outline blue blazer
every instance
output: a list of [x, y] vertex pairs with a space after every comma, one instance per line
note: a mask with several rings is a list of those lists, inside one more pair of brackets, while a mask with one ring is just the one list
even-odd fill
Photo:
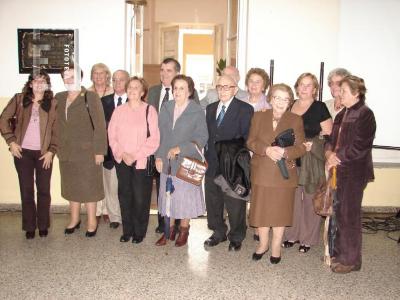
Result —
[[209, 176], [214, 177], [220, 173], [218, 159], [215, 147], [215, 142], [220, 141], [224, 141], [241, 138], [247, 140], [251, 121], [254, 111], [253, 107], [247, 103], [240, 100], [234, 97], [226, 112], [223, 120], [220, 126], [218, 128], [216, 120], [219, 101], [208, 105], [206, 108], [206, 119], [209, 138], [207, 144], [205, 155], [207, 161], [209, 165], [206, 175]]

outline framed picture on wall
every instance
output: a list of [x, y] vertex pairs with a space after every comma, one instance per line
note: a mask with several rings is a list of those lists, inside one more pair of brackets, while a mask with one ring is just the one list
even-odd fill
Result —
[[18, 47], [19, 73], [30, 73], [33, 68], [41, 68], [45, 70], [49, 73], [59, 73], [61, 70], [73, 65], [74, 61], [77, 62], [77, 54], [74, 53], [77, 48], [78, 29], [18, 29]]

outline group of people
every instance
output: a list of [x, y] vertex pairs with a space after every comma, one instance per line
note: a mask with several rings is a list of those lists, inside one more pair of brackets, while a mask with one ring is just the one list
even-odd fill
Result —
[[[258, 262], [271, 247], [270, 263], [280, 263], [282, 250], [299, 244], [299, 252], [306, 253], [320, 241], [321, 218], [313, 210], [313, 197], [320, 183], [326, 180], [326, 173], [332, 168], [337, 169], [337, 202], [334, 206], [337, 222], [337, 230], [333, 252], [332, 271], [344, 274], [361, 268], [361, 203], [364, 189], [373, 176], [371, 150], [376, 128], [374, 114], [365, 104], [366, 87], [362, 79], [341, 68], [333, 70], [327, 78], [333, 99], [324, 103], [316, 100], [319, 88], [318, 79], [311, 73], [301, 73], [294, 86], [295, 96], [291, 87], [283, 83], [271, 85], [268, 74], [261, 68], [250, 68], [245, 79], [247, 92], [238, 88], [239, 72], [234, 66], [225, 67], [214, 88], [208, 91], [206, 97], [200, 101], [191, 77], [180, 74], [180, 63], [172, 58], [166, 58], [160, 65], [160, 84], [149, 88], [144, 78], [132, 77], [123, 69], [112, 73], [104, 63], [93, 65], [91, 72], [92, 87], [86, 89], [80, 84], [83, 74], [78, 65], [61, 72], [66, 90], [53, 96], [49, 76], [42, 70], [34, 70], [22, 90], [10, 100], [0, 117], [1, 133], [10, 148], [18, 175], [21, 195], [23, 228], [27, 239], [33, 239], [37, 228], [41, 237], [48, 236], [50, 208], [50, 183], [53, 156], [57, 153], [60, 168], [62, 197], [70, 202], [70, 220], [65, 229], [65, 234], [73, 234], [81, 225], [81, 204], [85, 202], [87, 214], [87, 237], [95, 237], [101, 216], [113, 229], [122, 225], [121, 242], [141, 243], [147, 234], [153, 179], [156, 180], [159, 217], [156, 232], [163, 233], [155, 245], [162, 246], [173, 240], [178, 248], [187, 244], [191, 219], [207, 214], [208, 227], [213, 233], [203, 244], [208, 249], [229, 240], [228, 251], [240, 251], [247, 229], [247, 204], [250, 199], [248, 224], [254, 228], [253, 239], [259, 241], [251, 258]], [[208, 167], [204, 177], [204, 188], [176, 176], [183, 160], [189, 158], [207, 161]], [[291, 130], [294, 139], [291, 144], [284, 146], [276, 142], [280, 134]], [[34, 197], [34, 182], [37, 188], [37, 206]], [[287, 169], [287, 176], [282, 176], [282, 165]], [[269, 243], [269, 229], [272, 228], [272, 239]]]

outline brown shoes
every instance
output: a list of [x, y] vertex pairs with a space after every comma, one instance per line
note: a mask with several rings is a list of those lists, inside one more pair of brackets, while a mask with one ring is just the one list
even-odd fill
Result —
[[[167, 241], [165, 234], [162, 235], [162, 236], [156, 243], [157, 246], [162, 246], [166, 245]], [[170, 228], [170, 232], [169, 237], [168, 239], [174, 241], [176, 236], [175, 226], [171, 226]]]
[[332, 272], [336, 273], [343, 274], [349, 273], [353, 271], [360, 271], [361, 267], [361, 264], [357, 265], [344, 265], [340, 263], [332, 263], [331, 268]]
[[[178, 247], [184, 246], [187, 242], [189, 233], [189, 230], [190, 226], [188, 227], [180, 227], [179, 233], [177, 238], [175, 242], [175, 246]], [[167, 239], [164, 233], [162, 236], [156, 243], [157, 246], [163, 246], [167, 244], [167, 241], [169, 240], [174, 241], [176, 237], [176, 231], [174, 226], [170, 226], [170, 234], [168, 239]]]
[[175, 246], [178, 247], [184, 246], [187, 243], [189, 232], [190, 225], [189, 227], [184, 227], [180, 226], [179, 234], [177, 239], [175, 243]]

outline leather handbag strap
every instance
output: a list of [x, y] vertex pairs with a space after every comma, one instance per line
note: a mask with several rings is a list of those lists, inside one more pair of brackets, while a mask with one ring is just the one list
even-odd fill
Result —
[[207, 167], [208, 165], [208, 164], [206, 160], [204, 155], [200, 149], [197, 143], [193, 141], [192, 142], [194, 145], [197, 151], [201, 157], [202, 158], [202, 162], [206, 164]]
[[150, 133], [148, 120], [149, 106], [150, 105], [147, 105], [146, 110], [146, 116], [147, 132], [147, 138], [150, 137]]
[[85, 92], [84, 96], [85, 104], [90, 120], [93, 131], [94, 129], [94, 125], [90, 112], [88, 103], [87, 98], [87, 92]]

